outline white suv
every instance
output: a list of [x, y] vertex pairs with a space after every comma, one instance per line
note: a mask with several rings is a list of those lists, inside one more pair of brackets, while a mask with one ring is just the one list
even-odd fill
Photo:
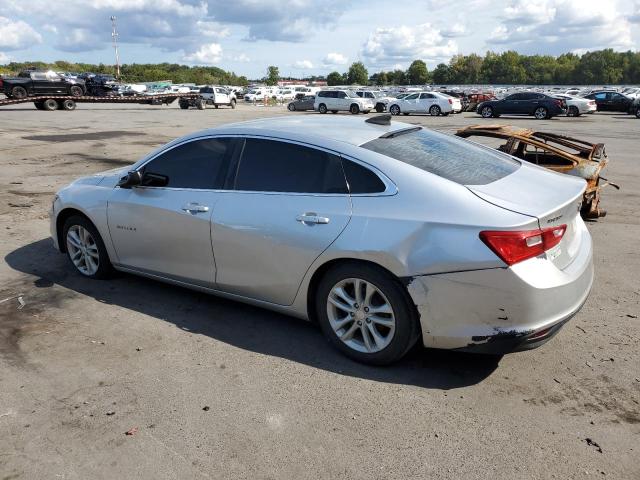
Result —
[[370, 99], [373, 103], [375, 107], [375, 110], [379, 113], [386, 111], [388, 104], [392, 101], [396, 100], [396, 98], [385, 95], [383, 91], [362, 90], [358, 90], [354, 93], [362, 98]]
[[314, 109], [323, 114], [329, 111], [336, 113], [339, 111], [348, 111], [354, 114], [363, 113], [367, 113], [375, 107], [371, 99], [358, 97], [355, 93], [348, 90], [322, 90], [316, 94], [316, 98], [314, 104]]
[[220, 105], [231, 106], [231, 108], [235, 108], [236, 104], [236, 99], [235, 94], [222, 87], [216, 86], [204, 86], [199, 90], [200, 95], [208, 105], [214, 105], [217, 109]]

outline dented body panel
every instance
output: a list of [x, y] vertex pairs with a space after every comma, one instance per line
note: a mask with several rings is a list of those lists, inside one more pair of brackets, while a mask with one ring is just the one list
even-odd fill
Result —
[[499, 147], [499, 150], [531, 163], [536, 164], [557, 172], [584, 178], [587, 182], [587, 187], [584, 193], [581, 211], [582, 218], [596, 218], [606, 215], [606, 211], [600, 209], [600, 192], [603, 187], [609, 184], [616, 188], [620, 187], [601, 178], [601, 173], [609, 161], [603, 143], [593, 143], [567, 136], [502, 125], [476, 125], [457, 130], [456, 135], [465, 138], [478, 136], [502, 139], [507, 141]]
[[589, 293], [593, 282], [592, 241], [583, 221], [579, 219], [578, 234], [581, 246], [578, 254], [567, 267], [560, 269], [545, 255], [531, 259], [507, 268], [498, 268], [412, 277], [408, 290], [420, 313], [423, 341], [427, 348], [464, 349], [473, 351], [475, 346], [486, 353], [488, 343], [496, 342], [497, 346], [492, 353], [505, 353], [501, 341], [513, 340], [505, 343], [512, 348], [514, 343], [525, 347], [527, 339], [568, 320], [581, 308]]

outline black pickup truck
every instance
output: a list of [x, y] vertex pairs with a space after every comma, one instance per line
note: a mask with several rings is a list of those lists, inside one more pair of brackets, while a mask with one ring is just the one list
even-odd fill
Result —
[[60, 76], [54, 72], [50, 71], [26, 71], [21, 73], [16, 77], [0, 78], [0, 92], [4, 93], [7, 97], [18, 99], [30, 96], [60, 95], [81, 96], [86, 93], [85, 84], [83, 80], [66, 78]]

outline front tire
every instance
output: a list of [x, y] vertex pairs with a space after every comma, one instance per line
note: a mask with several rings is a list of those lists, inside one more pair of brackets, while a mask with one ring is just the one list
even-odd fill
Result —
[[235, 109], [236, 107], [236, 102], [235, 100], [231, 100], [230, 105], [232, 109]]
[[396, 116], [400, 114], [401, 112], [400, 108], [399, 106], [394, 104], [394, 105], [391, 106], [389, 110], [390, 114]]
[[384, 105], [380, 103], [378, 103], [377, 105], [376, 103], [375, 109], [377, 113], [383, 113], [385, 109]]
[[288, 108], [288, 110], [292, 112], [296, 110], [296, 108], [294, 104], [292, 103], [290, 103], [287, 108]]
[[80, 216], [72, 216], [65, 221], [63, 229], [63, 238], [66, 245], [67, 256], [77, 271], [86, 277], [94, 279], [101, 279], [108, 278], [113, 269], [104, 244], [100, 235], [95, 227], [86, 217]]
[[417, 313], [402, 284], [390, 274], [373, 265], [353, 263], [347, 263], [337, 266], [327, 272], [319, 284], [315, 300], [317, 318], [324, 333], [332, 344], [350, 358], [363, 363], [382, 365], [393, 363], [402, 358], [415, 343], [419, 336], [419, 326]]
[[82, 87], [78, 85], [72, 85], [69, 90], [71, 96], [77, 97], [82, 96], [84, 92], [83, 91]]
[[636, 118], [640, 119], [640, 108], [637, 108], [635, 112], [635, 114]]
[[571, 106], [568, 108], [567, 115], [567, 116], [571, 117], [575, 117], [579, 116], [579, 111], [577, 107], [575, 106]]
[[11, 89], [11, 97], [17, 99], [19, 99], [26, 98], [28, 94], [27, 95], [27, 91], [24, 87], [18, 86], [16, 86]]
[[326, 114], [327, 112], [327, 108], [325, 104], [320, 104], [318, 108], [318, 111], [322, 114]]
[[480, 113], [483, 118], [491, 118], [494, 116], [493, 109], [493, 108], [489, 106], [486, 106], [482, 108]]
[[441, 114], [441, 110], [439, 106], [435, 105], [434, 104], [431, 108], [430, 106], [429, 112], [431, 116], [438, 116]]

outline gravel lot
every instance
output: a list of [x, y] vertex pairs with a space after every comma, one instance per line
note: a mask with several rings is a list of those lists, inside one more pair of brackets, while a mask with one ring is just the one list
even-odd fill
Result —
[[[282, 315], [124, 274], [110, 281], [86, 281], [74, 272], [64, 256], [55, 252], [48, 237], [48, 211], [53, 193], [76, 177], [131, 163], [152, 149], [176, 137], [203, 128], [262, 116], [293, 115], [284, 108], [239, 105], [237, 109], [180, 110], [175, 104], [169, 107], [80, 104], [75, 112], [39, 112], [31, 104], [0, 109], [0, 251], [3, 261], [0, 266], [0, 479], [48, 479], [325, 478], [580, 479], [589, 478], [640, 479], [640, 291], [640, 166], [638, 162], [638, 119], [615, 113], [540, 121], [529, 118], [500, 118], [498, 122], [565, 133], [605, 142], [611, 163], [604, 175], [622, 185], [622, 190], [607, 189], [603, 201], [609, 216], [588, 225], [595, 242], [596, 281], [591, 296], [581, 312], [549, 343], [537, 350], [497, 358], [415, 349], [405, 361], [386, 369], [353, 364], [330, 348], [317, 327]], [[409, 116], [400, 119], [447, 131], [484, 120], [467, 113], [448, 117]]]

